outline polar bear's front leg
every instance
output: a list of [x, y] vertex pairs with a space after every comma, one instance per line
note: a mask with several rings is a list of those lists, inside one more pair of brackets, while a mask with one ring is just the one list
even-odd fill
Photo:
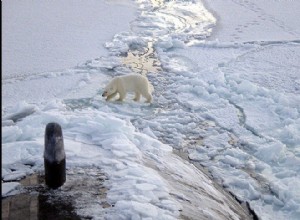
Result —
[[124, 82], [119, 78], [117, 78], [117, 90], [119, 94], [119, 99], [116, 101], [123, 101], [125, 99], [126, 95], [126, 91], [124, 87]]
[[115, 97], [117, 94], [117, 92], [116, 92], [112, 94], [107, 96], [106, 101], [108, 101]]
[[117, 99], [117, 101], [121, 101], [121, 102], [125, 99], [126, 95], [126, 93], [122, 94], [124, 93], [119, 92], [119, 99]]

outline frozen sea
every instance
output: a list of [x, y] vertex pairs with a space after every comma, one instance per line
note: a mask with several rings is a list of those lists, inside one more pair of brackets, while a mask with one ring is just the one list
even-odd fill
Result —
[[[98, 219], [243, 219], [249, 218], [243, 207], [247, 206], [261, 219], [300, 219], [300, 23], [299, 19], [300, 1], [190, 0], [132, 0], [50, 1], [2, 1], [2, 189], [2, 197], [22, 193], [22, 187], [18, 181], [28, 175], [43, 170], [44, 138], [45, 126], [50, 122], [56, 122], [62, 125], [68, 172], [81, 169], [101, 170], [107, 178], [104, 183], [108, 190], [104, 199], [85, 192], [77, 200], [75, 206], [78, 215]], [[153, 103], [133, 102], [131, 93], [123, 103], [115, 101], [106, 102], [101, 95], [106, 84], [115, 76], [133, 73], [146, 75], [154, 87]], [[56, 193], [72, 184], [67, 175], [67, 182]], [[110, 207], [100, 207], [105, 198]]]

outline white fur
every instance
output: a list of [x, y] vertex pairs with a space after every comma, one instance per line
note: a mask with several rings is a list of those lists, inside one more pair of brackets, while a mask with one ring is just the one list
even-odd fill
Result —
[[118, 76], [112, 79], [110, 83], [106, 86], [102, 95], [103, 97], [107, 97], [105, 101], [108, 101], [114, 97], [118, 94], [119, 94], [119, 99], [116, 101], [122, 101], [125, 99], [127, 92], [134, 92], [135, 96], [134, 101], [139, 101], [141, 96], [142, 95], [147, 101], [145, 102], [151, 103], [152, 101], [152, 96], [151, 94], [153, 90], [153, 86], [151, 85], [146, 77], [138, 74], [129, 74], [131, 75]]

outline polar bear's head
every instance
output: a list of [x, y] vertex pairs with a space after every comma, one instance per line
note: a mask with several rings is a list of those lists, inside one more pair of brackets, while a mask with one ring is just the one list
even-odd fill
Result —
[[117, 92], [117, 85], [116, 80], [112, 80], [105, 88], [103, 93], [102, 96], [105, 97], [109, 96]]

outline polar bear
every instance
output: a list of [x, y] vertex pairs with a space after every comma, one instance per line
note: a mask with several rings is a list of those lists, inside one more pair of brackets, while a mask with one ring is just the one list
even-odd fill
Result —
[[130, 75], [118, 76], [113, 78], [110, 83], [106, 86], [102, 95], [103, 97], [107, 97], [105, 101], [108, 101], [114, 97], [119, 93], [119, 99], [116, 101], [123, 101], [126, 96], [127, 92], [134, 92], [135, 96], [134, 101], [139, 101], [141, 96], [141, 95], [145, 98], [147, 103], [151, 103], [152, 101], [152, 96], [151, 94], [153, 90], [153, 86], [148, 81], [147, 77], [137, 74], [128, 74]]

